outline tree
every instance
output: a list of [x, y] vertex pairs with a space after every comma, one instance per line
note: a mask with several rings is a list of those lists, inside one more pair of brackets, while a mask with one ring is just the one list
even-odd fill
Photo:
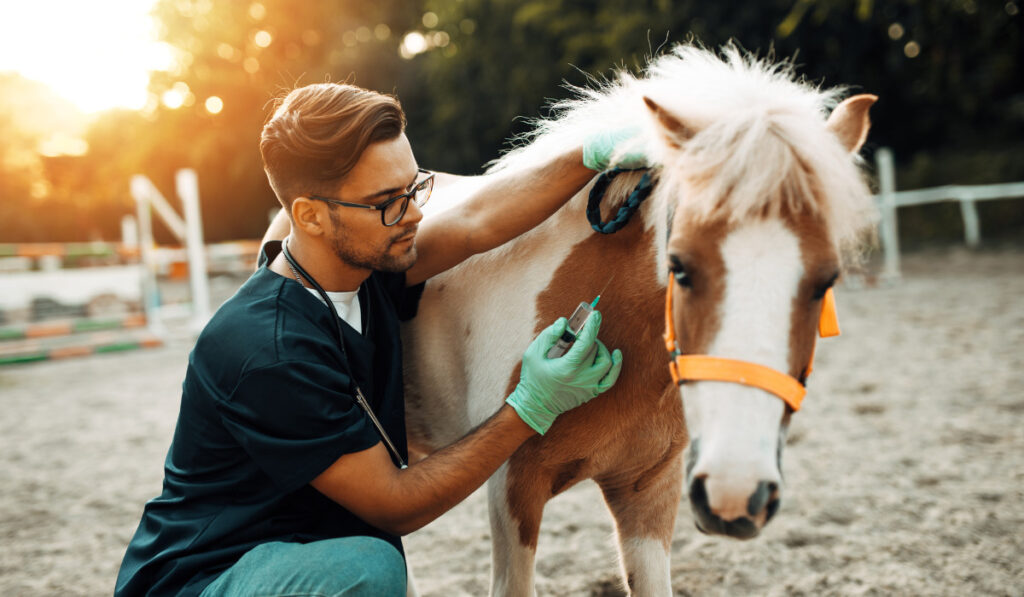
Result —
[[[135, 173], [147, 174], [168, 195], [173, 194], [173, 173], [184, 166], [198, 169], [206, 235], [210, 241], [259, 236], [265, 228], [267, 211], [277, 205], [262, 171], [257, 139], [275, 98], [294, 86], [323, 80], [346, 81], [400, 96], [409, 118], [408, 134], [422, 166], [461, 173], [478, 172], [484, 163], [498, 156], [509, 138], [529, 127], [527, 119], [543, 114], [546, 101], [568, 95], [561, 83], [586, 84], [590, 75], [608, 76], [615, 67], [639, 71], [650, 56], [671, 44], [694, 39], [711, 48], [733, 39], [749, 50], [792, 59], [810, 81], [879, 94], [868, 149], [891, 145], [900, 161], [899, 179], [906, 186], [1024, 180], [1024, 92], [1021, 0], [748, 0], [718, 3], [695, 0], [449, 0], [353, 2], [158, 0], [154, 13], [161, 25], [161, 39], [176, 48], [177, 67], [150, 78], [151, 103], [142, 111], [105, 113], [84, 135], [90, 150], [85, 156], [41, 158], [35, 150], [44, 133], [26, 133], [25, 109], [11, 111], [11, 97], [39, 98], [0, 76], [0, 233], [6, 238], [58, 240], [116, 237], [119, 215], [132, 212], [127, 180]], [[1000, 221], [1016, 227], [1024, 220], [1024, 208], [1010, 206]]]
[[153, 110], [153, 123], [145, 140], [140, 139], [135, 146], [142, 155], [140, 170], [168, 192], [172, 190], [173, 171], [186, 166], [198, 169], [206, 238], [213, 240], [259, 236], [266, 226], [268, 210], [279, 206], [264, 176], [258, 145], [260, 131], [272, 108], [272, 100], [297, 85], [323, 81], [351, 81], [369, 88], [391, 93], [403, 76], [396, 32], [411, 18], [407, 3], [391, 0], [368, 3], [335, 1], [300, 3], [278, 0], [247, 3], [198, 0], [160, 0], [154, 11], [162, 25], [161, 39], [177, 49], [178, 67], [170, 72], [154, 74], [150, 85], [152, 93], [164, 102]]

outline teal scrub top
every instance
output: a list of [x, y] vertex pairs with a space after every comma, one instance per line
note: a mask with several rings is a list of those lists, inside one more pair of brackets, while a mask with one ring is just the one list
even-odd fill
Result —
[[279, 241], [265, 245], [258, 270], [215, 314], [200, 335], [189, 358], [176, 429], [166, 460], [162, 495], [147, 503], [137, 530], [128, 547], [117, 578], [115, 595], [196, 595], [251, 548], [272, 541], [308, 542], [344, 536], [363, 535], [384, 538], [403, 552], [400, 538], [375, 528], [312, 488], [309, 483], [345, 453], [367, 450], [381, 440], [371, 422], [353, 398], [352, 375], [403, 457], [407, 457], [399, 322], [414, 317], [423, 286], [406, 288], [404, 274], [374, 272], [360, 288], [364, 335], [342, 322], [345, 352], [339, 349], [336, 326], [329, 309], [296, 281], [271, 272], [266, 266], [280, 251]]

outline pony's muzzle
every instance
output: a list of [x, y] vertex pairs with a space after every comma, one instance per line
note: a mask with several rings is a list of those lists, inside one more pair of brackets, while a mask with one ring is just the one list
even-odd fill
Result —
[[755, 537], [763, 526], [774, 516], [780, 505], [780, 487], [777, 481], [763, 480], [749, 486], [751, 491], [746, 492], [726, 491], [727, 484], [708, 481], [708, 475], [696, 475], [689, 486], [689, 496], [697, 528], [707, 534], [719, 534], [741, 539], [749, 539]]

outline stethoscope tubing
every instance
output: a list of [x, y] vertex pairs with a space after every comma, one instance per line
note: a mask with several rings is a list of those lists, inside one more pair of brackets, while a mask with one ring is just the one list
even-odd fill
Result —
[[[285, 258], [293, 269], [309, 283], [320, 296], [331, 312], [338, 335], [338, 344], [343, 356], [347, 356], [344, 345], [343, 330], [340, 317], [333, 303], [325, 290], [294, 258], [289, 251], [286, 238], [282, 243], [282, 251]], [[373, 411], [355, 379], [350, 373], [349, 377], [354, 388], [356, 400], [370, 419], [386, 446], [401, 468], [407, 468], [407, 463], [401, 455]]]

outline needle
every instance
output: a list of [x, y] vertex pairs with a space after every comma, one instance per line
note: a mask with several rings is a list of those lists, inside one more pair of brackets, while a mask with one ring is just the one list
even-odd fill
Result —
[[603, 293], [608, 287], [613, 278], [614, 278], [615, 274], [613, 273], [612, 275], [598, 294], [591, 304], [591, 308], [595, 308]]

